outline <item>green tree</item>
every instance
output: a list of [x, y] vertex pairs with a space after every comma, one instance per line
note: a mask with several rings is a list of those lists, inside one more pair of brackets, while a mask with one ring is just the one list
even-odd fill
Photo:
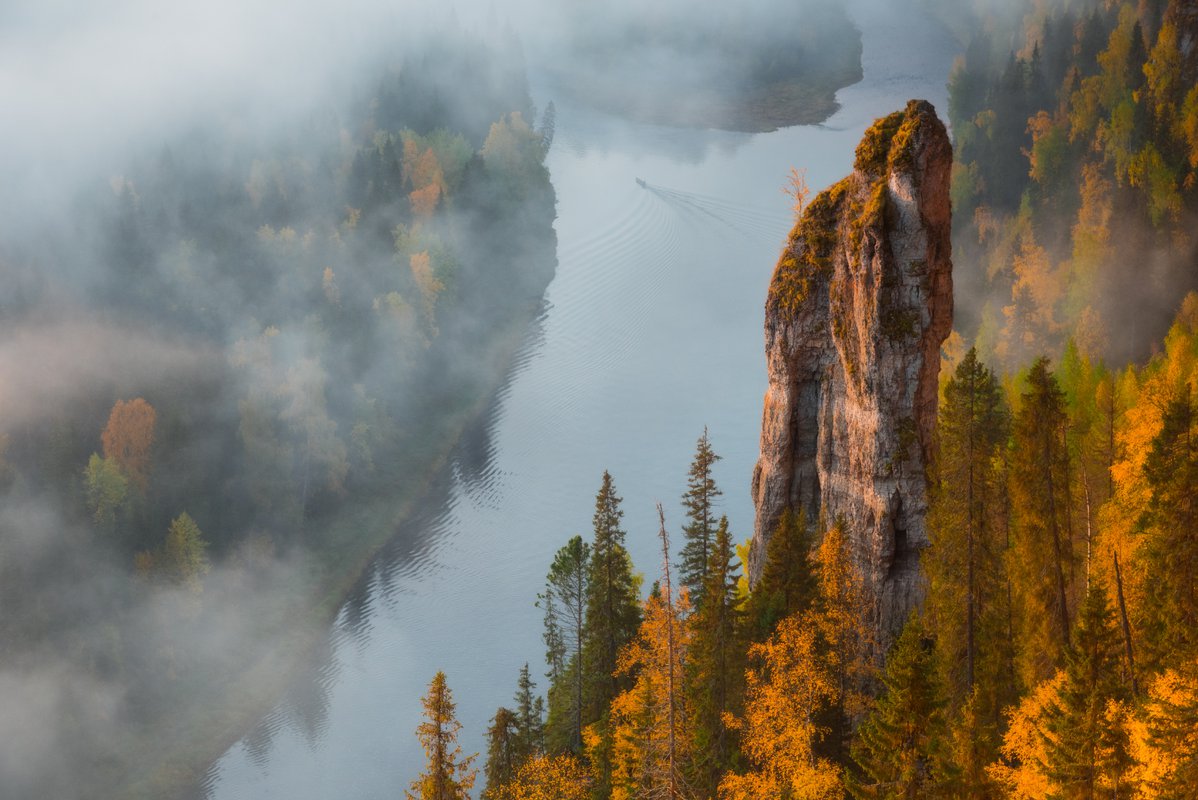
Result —
[[580, 536], [575, 536], [557, 552], [547, 575], [545, 591], [538, 597], [538, 605], [544, 610], [546, 657], [549, 668], [549, 712], [546, 731], [547, 747], [550, 752], [580, 751], [582, 746], [584, 676], [581, 669], [587, 607], [590, 548]]
[[427, 693], [422, 699], [425, 720], [417, 727], [416, 734], [425, 752], [426, 770], [410, 784], [410, 789], [405, 793], [408, 800], [469, 800], [470, 794], [478, 771], [471, 766], [477, 755], [463, 756], [458, 740], [461, 724], [455, 717], [456, 707], [443, 672], [438, 671], [432, 680]]
[[596, 774], [595, 795], [601, 798], [609, 792], [611, 773], [611, 739], [607, 721], [612, 700], [631, 685], [628, 676], [617, 675], [620, 651], [637, 635], [642, 619], [638, 599], [638, 582], [633, 573], [631, 559], [624, 546], [625, 533], [620, 526], [623, 513], [611, 475], [605, 471], [597, 497], [593, 522], [594, 531], [587, 590], [586, 626], [583, 647], [584, 703], [585, 711], [584, 724], [593, 726], [593, 736], [599, 743], [589, 749]]
[[1144, 548], [1146, 567], [1152, 579], [1146, 582], [1142, 625], [1149, 662], [1156, 666], [1175, 666], [1191, 660], [1198, 649], [1198, 485], [1198, 418], [1188, 384], [1167, 403], [1159, 434], [1154, 438], [1144, 465], [1144, 473], [1153, 494], [1143, 526], [1147, 535]]
[[542, 752], [544, 748], [544, 716], [542, 699], [534, 693], [536, 684], [531, 678], [529, 666], [526, 662], [520, 670], [515, 698], [515, 709], [518, 737], [517, 762], [522, 763], [529, 758]]
[[544, 177], [547, 172], [542, 162], [545, 152], [543, 136], [531, 128], [519, 112], [512, 112], [507, 117], [496, 122], [492, 125], [480, 152], [487, 171], [496, 185], [502, 189], [511, 200], [522, 202]]
[[517, 754], [519, 748], [519, 728], [517, 716], [512, 710], [501, 706], [497, 710], [487, 731], [487, 756], [484, 768], [484, 774], [486, 785], [482, 794], [483, 800], [491, 800], [499, 795], [500, 790], [511, 781], [522, 763]]
[[1122, 647], [1103, 584], [1093, 579], [1081, 610], [1074, 639], [1068, 653], [1064, 670], [1065, 678], [1055, 702], [1049, 707], [1046, 722], [1047, 775], [1060, 789], [1056, 796], [1063, 800], [1132, 797], [1128, 773], [1132, 763], [1129, 748], [1126, 704], [1130, 698], [1121, 674]]
[[1016, 616], [1024, 626], [1018, 635], [1024, 679], [1030, 686], [1051, 675], [1070, 644], [1071, 615], [1069, 610], [1075, 567], [1072, 534], [1070, 478], [1071, 466], [1066, 440], [1065, 398], [1044, 357], [1036, 360], [1027, 377], [1028, 388], [1014, 422], [1013, 462], [1010, 477], [1011, 502], [1015, 525], [1012, 558], [1008, 563], [1019, 608]]
[[1014, 700], [1015, 689], [1011, 675], [1010, 586], [1004, 561], [1007, 544], [1007, 515], [1002, 452], [1008, 437], [1009, 417], [997, 378], [977, 357], [976, 349], [970, 348], [945, 387], [938, 429], [940, 449], [935, 465], [929, 519], [930, 548], [923, 560], [928, 580], [925, 624], [936, 634], [937, 658], [954, 728], [969, 725], [959, 733], [972, 745], [957, 751], [965, 792], [977, 797], [989, 783], [983, 768], [998, 756], [1001, 710]]
[[978, 359], [975, 347], [970, 349], [946, 386], [939, 422], [940, 451], [936, 467], [936, 490], [931, 518], [932, 547], [926, 560], [930, 584], [929, 602], [936, 606], [941, 618], [937, 620], [938, 639], [948, 658], [961, 664], [960, 694], [967, 694], [975, 685], [979, 620], [997, 601], [1004, 573], [1002, 562], [1003, 549], [997, 517], [1001, 494], [995, 458], [1007, 435], [1007, 414], [997, 379]]
[[118, 515], [124, 507], [128, 496], [128, 481], [118, 464], [113, 459], [103, 458], [93, 452], [84, 471], [84, 481], [87, 503], [95, 523], [104, 532], [110, 535], [114, 533]]
[[209, 571], [210, 565], [206, 554], [207, 544], [198, 525], [185, 511], [174, 519], [170, 525], [163, 550], [162, 566], [165, 572], [173, 581], [186, 585], [194, 591], [200, 591], [202, 577]]
[[805, 509], [795, 513], [788, 507], [783, 513], [773, 534], [768, 541], [764, 566], [747, 602], [745, 632], [753, 642], [762, 642], [769, 638], [782, 618], [810, 609], [818, 593], [818, 585], [811, 555], [811, 541]]
[[691, 784], [704, 796], [714, 796], [723, 774], [736, 764], [736, 737], [727, 727], [725, 714], [740, 714], [744, 662], [740, 631], [743, 614], [738, 589], [739, 578], [727, 518], [722, 516], [712, 545], [703, 588], [706, 602], [689, 617], [690, 651], [686, 665], [689, 703], [693, 719], [692, 728], [693, 777]]
[[683, 504], [688, 522], [683, 528], [684, 543], [680, 553], [679, 580], [689, 591], [695, 608], [700, 609], [703, 603], [706, 574], [709, 566], [711, 549], [716, 533], [717, 520], [714, 514], [714, 503], [722, 493], [717, 486], [712, 475], [712, 467], [720, 458], [711, 448], [706, 428], [697, 443], [696, 452], [689, 471], [688, 487], [682, 498]]
[[943, 766], [944, 722], [944, 698], [937, 676], [934, 651], [921, 620], [913, 614], [889, 655], [882, 678], [883, 691], [872, 711], [858, 731], [852, 749], [852, 758], [864, 773], [846, 781], [854, 798], [904, 798], [908, 800], [951, 796], [951, 784]]

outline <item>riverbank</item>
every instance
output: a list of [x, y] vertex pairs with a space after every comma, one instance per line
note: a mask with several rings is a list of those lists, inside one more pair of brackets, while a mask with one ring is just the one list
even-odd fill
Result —
[[755, 89], [732, 92], [681, 90], [677, 87], [654, 87], [650, 84], [631, 89], [628, 85], [615, 87], [596, 74], [555, 75], [554, 83], [595, 109], [636, 122], [676, 127], [718, 130], [741, 133], [765, 133], [792, 126], [820, 124], [840, 109], [836, 97], [838, 91], [861, 80], [862, 74], [859, 64], [854, 68], [846, 68], [809, 78], [800, 77], [777, 81]]
[[580, 104], [636, 122], [673, 127], [721, 130], [738, 133], [763, 133], [787, 127], [822, 123], [837, 111], [836, 92], [863, 79], [861, 31], [840, 8], [814, 1], [784, 9], [752, 3], [738, 9], [725, 9], [708, 18], [684, 6], [664, 5], [642, 15], [633, 14], [610, 29], [595, 33], [588, 15], [565, 14], [573, 27], [570, 52], [544, 58], [556, 85]]

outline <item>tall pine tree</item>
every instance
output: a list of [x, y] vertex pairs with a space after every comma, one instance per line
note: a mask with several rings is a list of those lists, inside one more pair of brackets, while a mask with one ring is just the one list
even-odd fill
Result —
[[690, 616], [690, 656], [686, 666], [689, 702], [693, 719], [691, 736], [694, 756], [692, 786], [704, 797], [714, 796], [723, 773], [734, 767], [737, 747], [734, 733], [727, 728], [725, 714], [739, 714], [744, 665], [741, 629], [743, 617], [738, 589], [739, 578], [727, 518], [722, 516], [712, 546], [704, 587], [705, 603]]
[[491, 800], [499, 796], [500, 789], [512, 780], [521, 763], [518, 753], [519, 747], [519, 733], [516, 713], [505, 707], [499, 706], [486, 733], [487, 743], [487, 757], [484, 768], [484, 774], [486, 785], [482, 795], [483, 800]]
[[1065, 437], [1066, 428], [1065, 399], [1055, 377], [1049, 372], [1047, 359], [1041, 358], [1034, 363], [1027, 377], [1028, 391], [1024, 393], [1014, 426], [1014, 457], [1010, 476], [1011, 498], [1014, 520], [1013, 554], [1009, 565], [1019, 607], [1015, 615], [1023, 626], [1017, 636], [1020, 646], [1023, 678], [1030, 686], [1051, 675], [1070, 645], [1071, 616], [1070, 605], [1074, 592], [1076, 565], [1074, 554], [1070, 482], [1071, 464]]
[[586, 624], [582, 651], [584, 683], [584, 725], [590, 726], [589, 737], [594, 744], [588, 746], [596, 776], [594, 791], [595, 797], [604, 797], [610, 791], [611, 769], [611, 740], [608, 717], [612, 700], [631, 685], [628, 677], [617, 675], [618, 659], [622, 648], [636, 636], [641, 620], [638, 598], [638, 582], [634, 576], [630, 557], [624, 546], [625, 533], [620, 526], [623, 513], [611, 475], [605, 471], [597, 497], [593, 522], [594, 529], [587, 589]]
[[550, 752], [580, 752], [582, 744], [584, 679], [582, 661], [590, 565], [590, 546], [579, 536], [575, 536], [557, 552], [546, 579], [546, 589], [537, 602], [544, 609], [545, 637], [550, 680], [546, 745]]
[[1066, 800], [1091, 800], [1102, 797], [1132, 797], [1129, 783], [1131, 760], [1126, 723], [1129, 693], [1122, 677], [1122, 648], [1104, 585], [1094, 579], [1086, 595], [1064, 669], [1065, 678], [1054, 705], [1050, 709], [1046, 723], [1047, 775], [1059, 789], [1056, 796]]
[[939, 420], [939, 455], [934, 467], [929, 520], [931, 546], [923, 561], [928, 580], [927, 623], [936, 633], [937, 657], [956, 738], [965, 746], [953, 749], [962, 775], [962, 791], [971, 796], [983, 796], [989, 783], [984, 767], [998, 756], [1003, 709], [1015, 700], [1015, 686], [1011, 672], [1010, 585], [1005, 563], [1008, 519], [1002, 453], [1009, 433], [1009, 417], [997, 379], [970, 348], [946, 385]]
[[955, 668], [951, 672], [954, 694], [961, 698], [971, 691], [977, 679], [980, 639], [998, 638], [999, 632], [991, 629], [996, 610], [1000, 612], [1005, 569], [1003, 563], [1005, 546], [999, 521], [1002, 494], [996, 456], [1007, 437], [1007, 415], [998, 382], [993, 373], [978, 360], [975, 348], [970, 349], [945, 387], [945, 399], [939, 419], [939, 457], [936, 463], [936, 482], [931, 519], [932, 546], [925, 562], [929, 580], [929, 601], [937, 629], [939, 648]]
[[518, 679], [517, 690], [514, 698], [516, 707], [515, 712], [517, 727], [517, 762], [520, 763], [542, 752], [544, 748], [544, 722], [543, 699], [534, 694], [535, 684], [531, 677], [528, 663], [522, 666]]
[[679, 574], [680, 583], [689, 590], [695, 608], [702, 608], [704, 583], [717, 528], [717, 519], [714, 512], [714, 502], [723, 493], [718, 488], [712, 475], [713, 464], [721, 458], [711, 448], [706, 428], [697, 443], [696, 452], [689, 471], [687, 489], [682, 498], [687, 520], [683, 529], [684, 543], [680, 553]]

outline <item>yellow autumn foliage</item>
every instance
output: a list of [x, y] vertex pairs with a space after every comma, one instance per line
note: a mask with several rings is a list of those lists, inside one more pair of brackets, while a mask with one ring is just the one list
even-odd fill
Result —
[[826, 732], [816, 720], [820, 711], [840, 698], [835, 652], [819, 646], [816, 621], [813, 614], [805, 613], [784, 618], [769, 641], [752, 646], [749, 656], [757, 665], [746, 672], [747, 687], [744, 718], [728, 718], [729, 727], [740, 729], [742, 750], [754, 767], [744, 775], [728, 774], [720, 784], [719, 800], [759, 800], [763, 798], [791, 797], [800, 800], [839, 800], [844, 794], [840, 767], [816, 755], [815, 745]]
[[591, 778], [588, 771], [578, 759], [569, 755], [559, 756], [537, 755], [523, 763], [510, 781], [492, 792], [493, 800], [587, 800], [590, 795]]

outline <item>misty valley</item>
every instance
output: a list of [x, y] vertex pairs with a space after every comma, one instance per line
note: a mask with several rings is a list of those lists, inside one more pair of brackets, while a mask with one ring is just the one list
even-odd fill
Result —
[[473, 2], [442, 8], [416, 0], [166, 5], [120, 0], [109, 9], [21, 0], [0, 13], [0, 94], [11, 119], [0, 156], [0, 423], [0, 798], [384, 798], [419, 800], [765, 800], [769, 798], [1190, 798], [1198, 776], [1198, 11], [1190, 0], [749, 0], [741, 4]]

